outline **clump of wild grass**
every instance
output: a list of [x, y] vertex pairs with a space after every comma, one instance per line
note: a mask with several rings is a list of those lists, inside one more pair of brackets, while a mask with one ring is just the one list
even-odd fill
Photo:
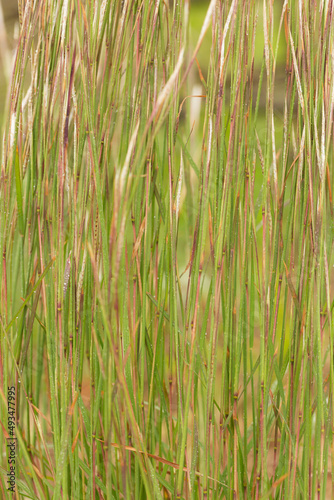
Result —
[[[16, 435], [18, 442], [18, 495], [23, 498], [276, 498], [328, 498], [334, 487], [333, 436], [333, 223], [332, 122], [334, 86], [332, 2], [320, 2], [316, 9], [307, 2], [210, 2], [195, 47], [189, 44], [190, 19], [197, 7], [184, 2], [85, 2], [27, 1], [20, 11], [20, 28], [8, 99], [2, 152], [0, 197], [1, 319], [2, 443], [7, 435], [6, 386], [16, 385]], [[207, 69], [200, 66], [196, 57], [202, 44], [211, 39]], [[4, 453], [0, 486], [6, 499], [6, 458]]]

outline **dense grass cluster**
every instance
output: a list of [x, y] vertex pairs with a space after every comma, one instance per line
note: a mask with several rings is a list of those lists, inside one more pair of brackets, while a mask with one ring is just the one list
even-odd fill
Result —
[[[323, 499], [334, 496], [334, 463], [333, 198], [333, 150], [334, 58], [332, 1], [210, 1], [194, 45], [190, 21], [194, 7], [189, 1], [29, 0], [20, 3], [20, 26], [3, 127], [0, 194], [1, 376], [1, 498], [12, 498], [7, 489], [7, 386], [16, 387], [17, 498], [194, 499], [250, 498]], [[197, 57], [204, 45], [208, 48], [206, 68]]]

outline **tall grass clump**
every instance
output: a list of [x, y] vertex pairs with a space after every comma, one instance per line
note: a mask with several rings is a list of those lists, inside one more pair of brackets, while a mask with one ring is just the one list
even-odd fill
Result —
[[334, 33], [332, 1], [212, 1], [206, 5], [199, 33], [192, 28], [199, 4], [183, 1], [19, 0], [19, 31], [4, 113], [0, 187], [1, 421], [1, 497], [8, 498], [8, 387], [15, 386], [16, 498], [194, 499], [249, 498], [261, 499], [334, 498], [334, 469], [333, 190]]

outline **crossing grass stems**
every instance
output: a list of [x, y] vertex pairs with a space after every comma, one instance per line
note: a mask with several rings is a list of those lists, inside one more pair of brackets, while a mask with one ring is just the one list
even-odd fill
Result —
[[[246, 498], [328, 498], [334, 491], [333, 394], [334, 381], [333, 282], [333, 127], [334, 78], [332, 0], [319, 2], [316, 9], [306, 0], [277, 2], [211, 1], [194, 45], [191, 21], [197, 9], [187, 1], [28, 1], [20, 4], [19, 30], [3, 127], [0, 195], [1, 315], [1, 443], [7, 436], [6, 386], [16, 386], [17, 488], [19, 498], [194, 499]], [[2, 498], [8, 498], [5, 454], [0, 471]], [[207, 67], [200, 66], [197, 56], [204, 43], [208, 45]]]

